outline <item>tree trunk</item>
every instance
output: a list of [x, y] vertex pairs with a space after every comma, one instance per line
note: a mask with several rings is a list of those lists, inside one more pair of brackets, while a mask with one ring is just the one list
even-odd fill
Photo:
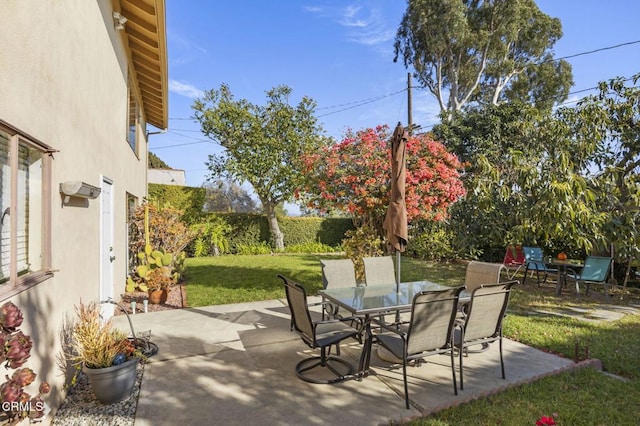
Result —
[[264, 210], [267, 217], [268, 222], [270, 231], [274, 241], [276, 251], [280, 251], [284, 250], [284, 236], [280, 229], [275, 212], [275, 206], [268, 204], [263, 202]]

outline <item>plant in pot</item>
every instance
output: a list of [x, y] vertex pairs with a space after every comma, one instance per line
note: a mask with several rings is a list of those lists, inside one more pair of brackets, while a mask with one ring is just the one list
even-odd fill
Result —
[[77, 369], [87, 375], [92, 389], [97, 399], [104, 404], [110, 404], [123, 400], [132, 393], [137, 377], [137, 366], [139, 361], [145, 358], [125, 333], [120, 330], [113, 328], [111, 319], [103, 321], [99, 304], [95, 302], [87, 304], [81, 303], [75, 307], [76, 317], [72, 330], [72, 339], [73, 345], [70, 357], [76, 364]]
[[153, 304], [165, 303], [167, 299], [169, 287], [174, 283], [171, 274], [171, 270], [166, 267], [161, 267], [150, 270], [145, 276], [146, 286], [148, 290], [149, 302]]

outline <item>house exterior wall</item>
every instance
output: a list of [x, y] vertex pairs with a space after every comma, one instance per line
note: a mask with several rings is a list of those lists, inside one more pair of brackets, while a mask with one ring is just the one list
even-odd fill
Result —
[[168, 169], [148, 169], [148, 182], [150, 183], [170, 185], [186, 186], [186, 176], [184, 170]]
[[64, 376], [58, 360], [62, 350], [60, 335], [68, 319], [74, 315], [74, 305], [81, 301], [99, 300], [101, 272], [101, 197], [91, 200], [73, 200], [66, 205], [58, 188], [61, 182], [79, 180], [100, 188], [103, 178], [113, 181], [113, 293], [117, 299], [123, 292], [127, 270], [127, 242], [126, 209], [127, 193], [141, 200], [146, 194], [147, 179], [146, 175], [147, 147], [142, 128], [138, 127], [138, 153], [134, 153], [126, 139], [128, 127], [128, 56], [123, 32], [114, 29], [112, 14], [114, 5], [108, 0], [89, 1], [83, 0], [44, 1], [4, 0], [0, 9], [0, 119], [46, 144], [54, 149], [51, 171], [51, 266], [54, 271], [50, 278], [22, 292], [0, 300], [0, 305], [10, 300], [22, 310], [25, 319], [21, 329], [34, 340], [31, 356], [26, 365], [37, 373], [36, 383], [29, 389], [35, 395], [39, 381], [46, 380], [52, 385], [52, 392], [45, 400], [55, 412], [62, 399]]

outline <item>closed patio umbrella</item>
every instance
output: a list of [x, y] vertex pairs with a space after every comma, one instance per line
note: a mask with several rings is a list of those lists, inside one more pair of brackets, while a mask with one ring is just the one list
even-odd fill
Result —
[[388, 243], [395, 251], [397, 260], [396, 265], [396, 290], [398, 291], [400, 280], [400, 253], [404, 251], [407, 244], [408, 236], [407, 213], [405, 199], [406, 165], [406, 142], [408, 138], [408, 134], [404, 127], [399, 122], [395, 129], [392, 137], [390, 141], [391, 145], [391, 163], [392, 167], [391, 178], [391, 187], [389, 204], [383, 225], [387, 238]]

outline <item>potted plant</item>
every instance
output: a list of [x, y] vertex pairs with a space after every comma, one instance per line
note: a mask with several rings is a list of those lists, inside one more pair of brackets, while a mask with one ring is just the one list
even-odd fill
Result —
[[165, 303], [167, 299], [169, 287], [173, 284], [173, 279], [170, 274], [171, 272], [167, 267], [161, 267], [150, 270], [146, 275], [145, 279], [150, 303], [154, 304]]
[[86, 305], [81, 302], [75, 307], [76, 319], [72, 329], [72, 337], [73, 347], [71, 358], [76, 364], [77, 368], [87, 375], [92, 389], [97, 399], [104, 404], [111, 404], [122, 400], [131, 394], [137, 378], [137, 363], [145, 357], [135, 346], [125, 333], [112, 327], [112, 320], [102, 321], [100, 305], [96, 302], [92, 302]]

